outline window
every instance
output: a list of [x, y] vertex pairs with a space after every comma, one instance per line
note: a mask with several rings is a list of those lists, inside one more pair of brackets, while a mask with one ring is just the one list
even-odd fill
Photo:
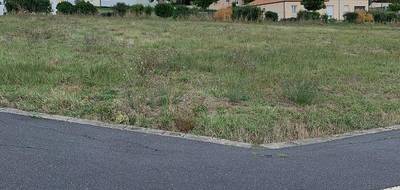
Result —
[[354, 9], [356, 11], [362, 11], [360, 10], [365, 11], [365, 6], [355, 6]]
[[330, 18], [333, 17], [334, 10], [334, 6], [332, 5], [328, 5], [327, 7], [326, 5], [327, 14], [326, 12], [327, 16], [329, 16]]
[[296, 14], [297, 12], [297, 5], [291, 5], [291, 10], [293, 14]]

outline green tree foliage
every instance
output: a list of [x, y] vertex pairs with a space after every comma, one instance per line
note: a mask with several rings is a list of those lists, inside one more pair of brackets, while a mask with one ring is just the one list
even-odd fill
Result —
[[345, 21], [352, 23], [355, 23], [357, 19], [358, 15], [356, 12], [347, 12], [349, 13], [345, 13], [343, 16]]
[[278, 14], [276, 12], [268, 11], [266, 12], [265, 13], [265, 20], [270, 21], [277, 22], [278, 20]]
[[77, 1], [75, 6], [78, 14], [91, 15], [93, 15], [97, 13], [97, 9], [94, 5], [89, 2], [86, 2], [82, 0], [78, 1]]
[[58, 3], [56, 7], [57, 11], [63, 14], [74, 14], [76, 11], [75, 6], [69, 2], [65, 1]]
[[51, 5], [49, 0], [7, 0], [5, 3], [6, 9], [11, 12], [13, 11], [17, 12], [22, 11], [33, 12], [37, 13], [41, 12], [43, 13], [47, 13], [51, 12]]
[[157, 4], [155, 7], [155, 13], [157, 16], [165, 18], [173, 16], [174, 6], [172, 4], [166, 3], [160, 3], [162, 4]]
[[389, 7], [387, 8], [391, 11], [397, 12], [400, 11], [400, 0], [392, 0], [390, 3]]
[[153, 12], [153, 7], [152, 7], [148, 5], [149, 6], [144, 7], [144, 12], [146, 16], [151, 16]]
[[120, 3], [121, 2], [117, 3], [117, 4], [113, 6], [113, 10], [115, 13], [116, 14], [122, 17], [126, 15], [127, 12], [129, 7], [124, 3]]
[[301, 4], [305, 7], [305, 9], [309, 10], [310, 11], [316, 11], [321, 9], [326, 8], [325, 3], [325, 1], [323, 0], [302, 0]]
[[176, 5], [173, 13], [173, 18], [175, 19], [180, 18], [184, 18], [184, 19], [189, 17], [191, 13], [190, 7], [189, 9], [187, 6], [183, 5]]
[[320, 18], [320, 14], [319, 12], [311, 11], [299, 11], [297, 15], [297, 19], [300, 20], [319, 20]]
[[145, 7], [141, 4], [135, 4], [137, 5], [132, 5], [131, 8], [132, 13], [133, 13], [137, 16], [139, 16], [143, 14]]

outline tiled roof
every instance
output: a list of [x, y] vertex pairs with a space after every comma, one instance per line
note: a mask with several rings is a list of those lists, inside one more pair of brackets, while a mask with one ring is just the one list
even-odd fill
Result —
[[283, 2], [299, 2], [302, 0], [255, 0], [250, 3], [248, 4], [251, 5], [258, 5], [271, 4]]

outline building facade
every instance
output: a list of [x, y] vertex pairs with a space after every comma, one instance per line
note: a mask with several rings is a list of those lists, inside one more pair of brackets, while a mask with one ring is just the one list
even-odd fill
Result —
[[234, 3], [239, 6], [243, 5], [244, 4], [243, 0], [218, 0], [218, 1], [214, 3], [209, 6], [209, 9], [214, 10], [218, 10], [227, 8], [232, 6], [233, 2]]
[[[252, 2], [251, 1], [250, 5], [257, 6], [261, 8], [262, 10], [276, 12], [278, 15], [279, 19], [296, 18], [299, 11], [305, 10], [304, 6], [301, 4], [301, 0], [256, 0]], [[368, 0], [329, 0], [325, 2], [326, 8], [318, 11], [321, 15], [324, 14], [328, 15], [331, 18], [339, 20], [343, 20], [343, 15], [348, 12], [353, 12], [357, 10], [363, 10], [368, 11], [369, 4]]]
[[0, 0], [0, 16], [4, 15], [5, 13], [5, 5], [4, 0]]

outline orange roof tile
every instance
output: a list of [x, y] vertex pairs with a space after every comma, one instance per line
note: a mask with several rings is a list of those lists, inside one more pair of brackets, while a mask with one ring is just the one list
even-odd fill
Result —
[[248, 4], [251, 5], [258, 5], [271, 4], [283, 2], [301, 2], [301, 0], [255, 0], [250, 3]]

